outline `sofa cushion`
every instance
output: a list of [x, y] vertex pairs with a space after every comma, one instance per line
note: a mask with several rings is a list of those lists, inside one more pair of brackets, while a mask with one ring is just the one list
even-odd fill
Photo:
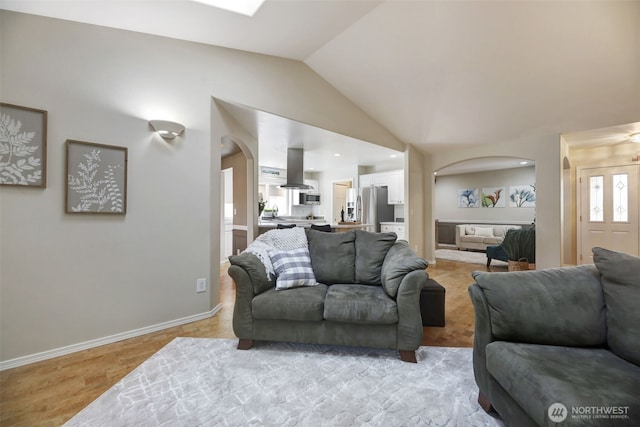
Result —
[[493, 235], [496, 237], [504, 238], [509, 229], [517, 229], [521, 228], [520, 226], [508, 225], [499, 225], [493, 227]]
[[331, 321], [365, 324], [394, 324], [398, 322], [398, 315], [396, 303], [386, 294], [382, 287], [370, 286], [355, 284], [335, 284], [328, 289], [324, 306], [324, 319]]
[[311, 230], [307, 229], [307, 237], [313, 270], [317, 281], [330, 285], [336, 283], [354, 283], [355, 279], [355, 259], [356, 255], [355, 244], [356, 235], [353, 230], [342, 233], [327, 233], [315, 230]]
[[506, 233], [506, 227], [504, 226], [494, 226], [493, 229], [493, 236], [498, 237], [504, 237]]
[[618, 355], [640, 366], [640, 258], [626, 254], [597, 247], [592, 249], [595, 264], [601, 274], [606, 308], [607, 334], [607, 341], [610, 348]]
[[286, 251], [271, 251], [269, 255], [276, 274], [276, 290], [280, 290], [306, 286], [313, 286], [317, 285], [310, 259], [308, 248], [307, 247]]
[[428, 264], [426, 260], [417, 256], [406, 241], [400, 240], [395, 243], [388, 251], [383, 263], [381, 271], [381, 282], [383, 287], [389, 296], [396, 298], [400, 284], [405, 275], [414, 270], [423, 270], [427, 268]]
[[297, 321], [323, 321], [324, 301], [328, 287], [322, 283], [316, 286], [295, 288], [284, 291], [278, 291], [274, 288], [254, 297], [251, 303], [252, 312], [254, 319], [286, 320]]
[[599, 274], [594, 266], [587, 265], [576, 267], [567, 267], [534, 271], [490, 273], [484, 272], [474, 272], [473, 276], [483, 291], [489, 307], [492, 334], [498, 339], [540, 344], [585, 346], [604, 345], [606, 338], [605, 309]]
[[381, 285], [381, 270], [384, 259], [388, 251], [397, 239], [396, 233], [377, 233], [360, 230], [355, 230], [356, 235], [355, 246], [356, 251], [355, 268], [355, 282], [360, 284], [377, 285]]
[[460, 240], [463, 242], [474, 243], [481, 243], [484, 241], [485, 237], [473, 235], [463, 235], [465, 236], [461, 236]]
[[476, 236], [489, 237], [494, 237], [493, 228], [494, 227], [475, 227], [475, 231], [474, 235]]
[[568, 419], [561, 425], [591, 425], [608, 426], [631, 425], [635, 419], [576, 418], [572, 420], [572, 408], [625, 408], [629, 417], [634, 417], [640, 414], [640, 368], [622, 359], [606, 349], [582, 348], [537, 345], [496, 341], [486, 345], [486, 365], [489, 372], [496, 380], [538, 425], [552, 425], [548, 418], [548, 407], [554, 403], [564, 404], [568, 411]]
[[493, 245], [501, 243], [501, 241], [504, 239], [497, 237], [483, 237], [482, 243], [489, 245]]
[[229, 260], [232, 265], [236, 265], [242, 267], [248, 274], [251, 280], [254, 294], [259, 294], [274, 287], [274, 281], [269, 278], [264, 265], [256, 255], [248, 252], [240, 253], [242, 254], [230, 256]]

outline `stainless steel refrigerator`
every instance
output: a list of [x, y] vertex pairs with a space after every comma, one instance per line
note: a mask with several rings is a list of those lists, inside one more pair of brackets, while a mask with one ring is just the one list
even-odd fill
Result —
[[371, 186], [358, 189], [358, 196], [356, 200], [356, 221], [366, 224], [372, 224], [367, 230], [372, 231], [380, 232], [380, 222], [392, 222], [394, 219], [394, 206], [388, 204], [387, 187], [380, 187]]

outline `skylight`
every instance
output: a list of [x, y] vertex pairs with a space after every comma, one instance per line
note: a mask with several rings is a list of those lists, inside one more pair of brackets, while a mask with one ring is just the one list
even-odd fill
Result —
[[222, 9], [236, 13], [252, 17], [262, 5], [265, 0], [192, 0], [198, 2]]

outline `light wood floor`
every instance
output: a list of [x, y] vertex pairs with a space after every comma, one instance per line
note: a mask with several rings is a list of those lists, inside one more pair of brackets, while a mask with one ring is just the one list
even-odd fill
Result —
[[[0, 372], [0, 426], [60, 426], [107, 390], [123, 377], [176, 337], [202, 337], [235, 338], [232, 328], [232, 316], [234, 300], [234, 284], [226, 274], [226, 267], [221, 269], [221, 297], [222, 309], [211, 318], [60, 357]], [[474, 318], [473, 309], [467, 291], [468, 286], [472, 283], [471, 272], [478, 270], [487, 270], [485, 266], [438, 260], [437, 264], [428, 267], [429, 276], [446, 287], [445, 327], [425, 327], [423, 345], [465, 347], [472, 347]], [[491, 267], [491, 271], [505, 271], [504, 267]]]

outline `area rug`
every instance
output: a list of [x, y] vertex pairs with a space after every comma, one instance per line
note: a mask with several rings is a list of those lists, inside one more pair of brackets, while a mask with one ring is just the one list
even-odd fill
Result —
[[[435, 254], [437, 259], [441, 259], [462, 262], [469, 263], [486, 265], [487, 259], [485, 252], [478, 252], [461, 250], [443, 249], [437, 249]], [[493, 259], [490, 266], [502, 266], [507, 267], [509, 263]]]
[[472, 369], [472, 350], [468, 348], [422, 347], [417, 352], [418, 364], [400, 361], [397, 351], [330, 346], [257, 342], [251, 350], [236, 350], [237, 341], [226, 339], [176, 338], [124, 378], [64, 425], [71, 426], [341, 426], [504, 426], [500, 421], [486, 414], [476, 402], [477, 392]]

